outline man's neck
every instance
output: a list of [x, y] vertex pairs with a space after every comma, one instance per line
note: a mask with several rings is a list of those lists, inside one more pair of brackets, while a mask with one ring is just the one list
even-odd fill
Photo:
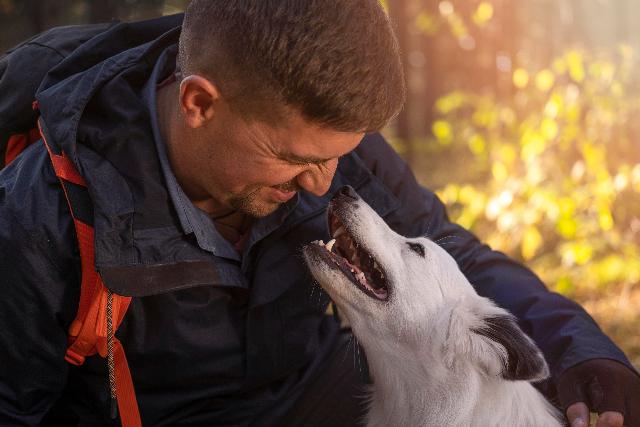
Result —
[[253, 222], [251, 217], [239, 211], [233, 211], [233, 212], [222, 217], [218, 216], [219, 217], [210, 216], [213, 221], [218, 231], [225, 239], [234, 244], [238, 243], [246, 236]]
[[179, 82], [173, 82], [158, 89], [156, 94], [158, 119], [160, 134], [167, 147], [167, 154], [171, 168], [179, 184], [187, 196], [196, 207], [206, 213], [214, 222], [221, 235], [230, 242], [235, 243], [245, 235], [250, 227], [251, 223], [250, 217], [243, 213], [223, 207], [211, 197], [197, 197], [195, 192], [186, 175], [182, 171], [187, 168], [181, 167], [183, 159], [180, 154], [179, 142], [185, 139], [185, 131], [180, 119], [179, 101]]
[[182, 153], [181, 141], [189, 140], [182, 120], [179, 101], [180, 89], [178, 81], [157, 88], [156, 97], [158, 121], [160, 134], [167, 148], [167, 156], [172, 170], [180, 186], [194, 205], [209, 215], [214, 217], [225, 214], [229, 210], [207, 195], [198, 190], [198, 186], [191, 180], [186, 172], [188, 168], [187, 164], [188, 153]]

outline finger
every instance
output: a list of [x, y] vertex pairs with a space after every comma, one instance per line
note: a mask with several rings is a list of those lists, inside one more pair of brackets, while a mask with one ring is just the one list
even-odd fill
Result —
[[589, 410], [587, 406], [584, 402], [576, 402], [568, 407], [566, 413], [569, 423], [571, 427], [589, 427]]
[[624, 418], [622, 414], [618, 412], [608, 411], [600, 414], [597, 422], [596, 427], [623, 427]]

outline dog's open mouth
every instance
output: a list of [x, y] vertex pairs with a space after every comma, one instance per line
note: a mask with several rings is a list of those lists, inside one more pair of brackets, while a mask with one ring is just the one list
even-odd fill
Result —
[[334, 238], [325, 244], [323, 241], [312, 242], [324, 248], [330, 259], [344, 274], [366, 294], [378, 300], [387, 300], [389, 294], [387, 281], [384, 272], [377, 262], [376, 259], [359, 244], [335, 215], [330, 210], [329, 215], [329, 225], [331, 236]]

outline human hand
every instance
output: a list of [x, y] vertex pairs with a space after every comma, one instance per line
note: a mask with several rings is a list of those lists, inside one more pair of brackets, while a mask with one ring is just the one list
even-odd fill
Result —
[[571, 427], [588, 427], [590, 423], [590, 412], [597, 412], [599, 416], [596, 427], [640, 427], [640, 376], [622, 363], [608, 359], [592, 359], [581, 363], [568, 369], [560, 376], [557, 387], [559, 399], [569, 421]]

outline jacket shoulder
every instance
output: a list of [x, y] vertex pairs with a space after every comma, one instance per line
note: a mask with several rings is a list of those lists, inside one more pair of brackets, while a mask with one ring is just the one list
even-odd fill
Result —
[[52, 260], [74, 252], [75, 239], [72, 220], [61, 185], [54, 173], [47, 153], [42, 143], [36, 142], [27, 147], [12, 163], [0, 171], [0, 237], [4, 244], [20, 246], [40, 245], [43, 255]]
[[399, 156], [395, 150], [385, 139], [381, 134], [377, 133], [367, 134], [355, 151], [355, 152], [370, 172], [383, 182], [396, 195], [399, 191], [398, 186], [407, 180], [414, 180], [413, 175], [407, 163]]
[[31, 38], [8, 51], [0, 59], [0, 91], [3, 95], [0, 99], [0, 139], [13, 132], [29, 130], [35, 120], [35, 114], [31, 108], [37, 89], [46, 74], [79, 46], [96, 35], [108, 29], [108, 23], [91, 25], [60, 27], [54, 28]]

